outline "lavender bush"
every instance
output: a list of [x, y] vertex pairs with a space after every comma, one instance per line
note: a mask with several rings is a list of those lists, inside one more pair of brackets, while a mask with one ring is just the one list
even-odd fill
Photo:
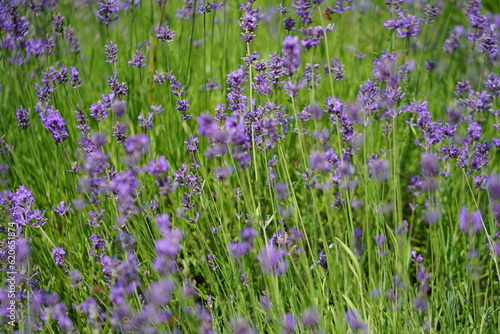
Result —
[[0, 1], [0, 326], [3, 333], [417, 333], [500, 333], [500, 68], [499, 64], [500, 6], [495, 0], [423, 1], [342, 0], [248, 1], [27, 1]]

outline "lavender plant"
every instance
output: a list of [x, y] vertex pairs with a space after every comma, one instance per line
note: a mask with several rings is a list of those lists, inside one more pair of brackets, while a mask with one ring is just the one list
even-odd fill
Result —
[[500, 6], [494, 0], [422, 1], [297, 0], [279, 5], [269, 0], [239, 2], [175, 1], [0, 1], [0, 303], [1, 333], [399, 333], [403, 332], [500, 333], [500, 128], [498, 43], [500, 34]]

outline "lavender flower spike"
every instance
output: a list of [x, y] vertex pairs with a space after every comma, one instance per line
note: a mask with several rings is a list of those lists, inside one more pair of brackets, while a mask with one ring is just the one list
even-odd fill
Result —
[[105, 24], [108, 25], [109, 23], [118, 19], [118, 15], [116, 15], [119, 9], [116, 5], [114, 0], [108, 0], [110, 1], [105, 1], [97, 3], [97, 4], [99, 8], [97, 12], [96, 13], [97, 17]]

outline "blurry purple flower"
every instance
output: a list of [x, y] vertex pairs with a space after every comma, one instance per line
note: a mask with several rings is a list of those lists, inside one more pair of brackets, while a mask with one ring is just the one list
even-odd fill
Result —
[[370, 175], [376, 180], [380, 182], [382, 182], [388, 179], [389, 175], [389, 163], [388, 161], [384, 159], [380, 159], [378, 155], [375, 155], [370, 158], [369, 158], [367, 163], [370, 167]]
[[454, 27], [454, 31], [450, 33], [449, 38], [445, 40], [445, 42], [443, 46], [443, 49], [449, 54], [450, 54], [459, 49], [460, 49], [460, 46], [459, 41], [462, 35], [464, 28], [463, 26], [459, 25], [458, 25]]
[[215, 77], [211, 79], [207, 79], [205, 84], [200, 87], [201, 90], [204, 91], [208, 91], [208, 92], [216, 90], [220, 90], [221, 88], [220, 84], [217, 82], [217, 78]]
[[427, 309], [427, 302], [425, 297], [423, 296], [417, 296], [413, 303], [415, 309], [419, 312], [425, 312]]
[[22, 237], [18, 237], [15, 241], [15, 261], [16, 265], [18, 268], [25, 267], [29, 264], [30, 254], [30, 249], [28, 243], [26, 239]]
[[98, 213], [97, 211], [95, 212], [91, 210], [88, 213], [89, 218], [87, 218], [87, 225], [91, 226], [92, 227], [98, 227], [102, 225], [104, 217], [104, 213], [107, 212], [103, 209]]
[[281, 182], [277, 182], [276, 185], [276, 190], [278, 199], [283, 200], [285, 200], [289, 195], [288, 191], [288, 187], [286, 183]]
[[419, 24], [420, 26], [420, 21], [422, 21], [422, 19], [418, 19], [413, 15], [407, 15], [406, 17], [402, 14], [400, 14], [401, 19], [399, 20], [398, 25], [396, 28], [397, 31], [397, 35], [402, 38], [417, 37], [420, 31]]
[[436, 155], [432, 153], [423, 153], [421, 159], [420, 165], [423, 175], [428, 176], [435, 176], [437, 175], [439, 170], [438, 159]]
[[83, 284], [84, 276], [80, 274], [81, 273], [77, 270], [71, 270], [69, 273], [69, 277], [71, 281], [70, 286], [74, 288], [81, 286]]
[[59, 14], [55, 15], [53, 19], [51, 24], [54, 28], [54, 32], [59, 35], [61, 35], [63, 31], [63, 27], [65, 22], [65, 18], [58, 13]]
[[155, 243], [155, 247], [157, 252], [159, 256], [164, 256], [172, 258], [175, 258], [177, 254], [181, 249], [181, 245], [180, 242], [183, 237], [182, 231], [178, 229], [172, 229], [164, 232], [164, 238], [158, 239]]
[[353, 242], [354, 254], [358, 256], [361, 256], [363, 253], [365, 245], [362, 242], [362, 232], [361, 228], [357, 227], [354, 227], [353, 235], [354, 233]]
[[236, 318], [231, 322], [232, 332], [232, 333], [237, 334], [257, 334], [257, 332], [246, 319], [242, 318]]
[[440, 15], [442, 9], [443, 3], [437, 2], [439, 3], [431, 3], [425, 4], [424, 8], [423, 19], [427, 24], [431, 24], [434, 23], [434, 19]]
[[382, 51], [381, 58], [375, 58], [373, 62], [373, 71], [374, 77], [378, 80], [382, 81], [387, 82], [391, 76], [393, 71], [396, 59], [396, 53], [391, 54], [386, 51]]
[[296, 333], [297, 327], [297, 326], [292, 313], [286, 313], [281, 319], [282, 330], [281, 331], [282, 334], [291, 334]]
[[412, 262], [417, 264], [422, 262], [424, 261], [424, 257], [420, 254], [418, 254], [416, 250], [412, 250], [411, 253], [412, 260], [411, 258], [411, 260]]
[[346, 321], [353, 332], [361, 331], [364, 333], [368, 333], [368, 328], [366, 324], [362, 322], [361, 318], [359, 314], [356, 310], [350, 309], [346, 311], [345, 316]]
[[491, 174], [488, 178], [488, 188], [490, 197], [492, 201], [500, 201], [500, 174]]
[[250, 248], [250, 244], [247, 242], [231, 242], [229, 246], [230, 253], [232, 257], [238, 260], [239, 259], [249, 252]]
[[187, 139], [184, 143], [185, 144], [189, 154], [193, 155], [197, 153], [198, 151], [198, 145], [199, 141], [197, 137], [194, 135], [189, 135]]
[[461, 230], [466, 231], [471, 234], [478, 232], [483, 228], [482, 223], [481, 212], [478, 210], [474, 212], [469, 213], [467, 209], [464, 205], [459, 212], [459, 226]]
[[288, 266], [288, 262], [284, 258], [286, 252], [277, 248], [271, 244], [267, 244], [257, 257], [257, 258], [261, 265], [263, 273], [267, 274], [271, 274], [280, 276], [284, 273]]
[[72, 27], [65, 27], [64, 30], [63, 34], [66, 41], [66, 42], [70, 48], [70, 52], [74, 53], [78, 53], [81, 51], [81, 47], [78, 36], [74, 33], [74, 31]]
[[240, 233], [240, 235], [243, 240], [251, 243], [252, 242], [254, 238], [258, 236], [258, 234], [252, 227], [248, 226], [245, 226]]
[[374, 239], [378, 247], [382, 247], [384, 244], [386, 240], [386, 237], [383, 235], [377, 235], [373, 237], [375, 238]]
[[140, 156], [148, 152], [149, 150], [149, 139], [147, 135], [143, 134], [139, 134], [137, 135], [128, 137], [125, 143], [124, 148], [125, 152], [130, 156]]
[[156, 282], [152, 282], [149, 287], [146, 293], [146, 300], [152, 305], [159, 308], [164, 306], [170, 302], [172, 298], [172, 293], [176, 288], [176, 284], [172, 280], [168, 279], [163, 279]]
[[311, 169], [320, 171], [324, 172], [328, 172], [332, 170], [332, 167], [327, 159], [326, 153], [314, 152], [310, 154], [309, 160], [311, 167]]
[[317, 311], [311, 308], [309, 308], [302, 313], [301, 318], [302, 324], [306, 327], [311, 327], [318, 326], [319, 324], [319, 316]]
[[160, 176], [168, 170], [169, 166], [170, 166], [168, 161], [166, 160], [164, 156], [160, 156], [157, 160], [151, 160], [149, 164], [148, 165], [144, 167], [145, 171], [153, 175]]
[[286, 36], [283, 42], [282, 51], [283, 55], [284, 65], [289, 71], [290, 75], [296, 70], [297, 70], [300, 65], [300, 51], [299, 36]]
[[219, 182], [222, 181], [226, 180], [233, 172], [233, 168], [229, 167], [219, 167], [214, 170], [214, 179]]
[[271, 311], [273, 306], [273, 304], [269, 296], [267, 295], [265, 295], [260, 298], [260, 302], [263, 310], [267, 312]]
[[[436, 205], [432, 205], [426, 204], [426, 208], [422, 213], [422, 217], [423, 221], [427, 224], [434, 224], [438, 222], [441, 217], [441, 212], [437, 206]], [[430, 187], [428, 186], [433, 184], [431, 180], [425, 187]]]
[[218, 267], [215, 262], [215, 260], [216, 256], [212, 254], [207, 254], [207, 261], [210, 265], [210, 269], [213, 271], [216, 271]]
[[110, 107], [117, 117], [120, 118], [124, 116], [127, 109], [127, 103], [126, 101], [121, 99], [116, 99], [118, 100], [114, 100]]

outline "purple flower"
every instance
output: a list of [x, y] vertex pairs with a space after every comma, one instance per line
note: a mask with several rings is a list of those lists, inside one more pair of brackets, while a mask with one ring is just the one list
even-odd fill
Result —
[[168, 170], [169, 166], [170, 166], [168, 161], [166, 160], [164, 156], [160, 156], [157, 160], [151, 160], [149, 164], [143, 169], [147, 171], [147, 172], [153, 175], [160, 176]]
[[354, 227], [353, 234], [354, 234], [353, 241], [354, 254], [358, 256], [360, 256], [363, 254], [364, 246], [365, 246], [363, 242], [362, 244], [362, 232], [361, 228], [357, 227]]
[[376, 180], [380, 182], [382, 182], [388, 179], [389, 175], [389, 163], [388, 161], [384, 159], [380, 159], [378, 155], [374, 156], [371, 157], [373, 158], [369, 158], [367, 163], [370, 167], [370, 175]]
[[424, 258], [421, 254], [418, 254], [416, 250], [412, 250], [411, 253], [412, 260], [411, 258], [411, 260], [412, 262], [417, 264], [423, 262]]
[[313, 15], [311, 9], [313, 6], [312, 2], [309, 0], [298, 0], [293, 2], [292, 1], [292, 6], [295, 10], [295, 14], [299, 16], [301, 18], [301, 22], [305, 25], [309, 25], [312, 23], [312, 19]]
[[488, 178], [488, 188], [490, 197], [492, 201], [499, 201], [500, 199], [500, 174], [491, 174]]
[[422, 19], [418, 19], [413, 15], [409, 15], [405, 18], [401, 13], [401, 20], [399, 20], [399, 25], [397, 28], [397, 32], [398, 36], [402, 38], [417, 37], [420, 31], [419, 25], [421, 20]]
[[148, 302], [152, 305], [156, 307], [163, 307], [171, 301], [172, 297], [172, 293], [176, 288], [176, 284], [172, 280], [168, 279], [163, 279], [159, 281], [151, 283], [146, 294], [146, 298]]
[[198, 138], [194, 135], [189, 135], [187, 139], [184, 143], [186, 146], [187, 150], [190, 155], [193, 155], [197, 153], [198, 151], [198, 146], [199, 142]]
[[105, 47], [105, 54], [107, 57], [106, 62], [109, 63], [113, 63], [118, 61], [117, 56], [117, 45], [110, 41]]
[[97, 102], [99, 103], [91, 104], [90, 109], [90, 115], [99, 122], [104, 119], [107, 118], [109, 109], [106, 106], [106, 105], [101, 102]]
[[281, 318], [282, 330], [281, 334], [289, 334], [296, 333], [297, 326], [292, 313], [287, 313], [282, 317]]
[[178, 99], [177, 102], [176, 106], [177, 110], [182, 111], [180, 112], [184, 112], [191, 106], [188, 103], [188, 101], [184, 99]]
[[16, 117], [18, 125], [21, 130], [27, 129], [29, 127], [30, 123], [29, 115], [29, 111], [22, 106], [18, 109], [16, 109]]
[[327, 268], [326, 254], [323, 252], [319, 252], [319, 260], [315, 261], [313, 261], [324, 268]]
[[128, 137], [125, 143], [124, 147], [125, 153], [129, 156], [138, 158], [149, 151], [149, 139], [147, 135], [143, 134], [139, 134], [137, 135]]
[[422, 156], [420, 165], [423, 175], [428, 176], [435, 176], [437, 175], [439, 170], [438, 159], [436, 155], [432, 153], [423, 153]]
[[118, 15], [115, 15], [118, 13], [119, 7], [117, 6], [116, 5], [114, 0], [110, 0], [108, 1], [98, 2], [97, 4], [99, 8], [97, 12], [96, 11], [97, 16], [104, 24], [108, 25], [109, 23], [118, 19]]
[[294, 19], [290, 17], [285, 17], [287, 18], [283, 19], [284, 29], [288, 31], [296, 30], [295, 29], [296, 23]]
[[71, 204], [67, 205], [66, 205], [64, 201], [61, 201], [57, 207], [56, 206], [52, 206], [53, 211], [57, 213], [61, 216], [65, 216], [69, 210], [73, 209], [72, 208]]
[[317, 152], [313, 152], [309, 157], [309, 161], [312, 169], [324, 172], [328, 172], [332, 170], [332, 167], [330, 163], [327, 158], [327, 154], [325, 153]]
[[290, 74], [294, 72], [300, 65], [300, 51], [299, 36], [286, 36], [283, 42], [282, 51], [284, 56], [283, 58], [284, 62], [283, 63], [285, 67], [289, 70]]
[[376, 243], [378, 247], [382, 247], [384, 244], [386, 240], [386, 237], [383, 235], [378, 235], [374, 236], [375, 243]]
[[146, 59], [144, 56], [143, 52], [139, 50], [135, 50], [132, 60], [128, 61], [128, 64], [134, 66], [138, 68], [140, 68], [144, 67], [146, 63]]
[[74, 288], [81, 286], [83, 284], [84, 276], [80, 274], [81, 273], [77, 270], [71, 270], [69, 273], [69, 277], [71, 281], [70, 286]]
[[251, 227], [249, 226], [245, 226], [240, 233], [241, 238], [245, 241], [250, 242], [252, 242], [255, 237], [257, 237], [258, 233]]
[[459, 226], [461, 230], [466, 231], [470, 234], [476, 233], [481, 230], [483, 226], [482, 223], [481, 212], [478, 210], [474, 212], [469, 213], [467, 209], [464, 205], [459, 212]]
[[234, 319], [231, 323], [231, 326], [234, 334], [256, 334], [257, 332], [246, 319], [242, 318], [236, 318], [238, 319]]
[[426, 298], [423, 296], [417, 296], [413, 303], [413, 305], [416, 311], [420, 312], [424, 312], [426, 311], [428, 307]]
[[486, 29], [479, 39], [480, 44], [479, 45], [479, 52], [481, 53], [485, 53], [491, 57], [493, 58], [497, 56], [498, 55], [497, 34], [495, 31], [496, 27], [493, 23], [489, 28], [490, 29]]
[[302, 322], [305, 327], [311, 327], [318, 326], [319, 324], [319, 316], [317, 311], [311, 308], [306, 310], [302, 313], [301, 318]]
[[152, 112], [148, 112], [148, 116], [147, 117], [142, 113], [138, 116], [139, 124], [139, 125], [144, 131], [152, 130], [153, 126], [153, 118], [154, 114]]
[[238, 23], [243, 30], [241, 39], [247, 43], [248, 43], [254, 40], [255, 33], [254, 32], [258, 25], [259, 15], [261, 7], [252, 10], [252, 2], [254, 1], [249, 1], [241, 6], [241, 10], [244, 12], [240, 19]]
[[286, 252], [277, 248], [271, 244], [267, 244], [262, 251], [258, 254], [257, 258], [261, 265], [263, 273], [276, 275], [280, 276], [284, 273], [288, 266], [288, 262], [284, 258]]
[[81, 85], [82, 80], [80, 78], [80, 74], [74, 66], [71, 66], [70, 69], [71, 73], [70, 80], [72, 87], [73, 88], [75, 89], [80, 87]]
[[260, 302], [263, 310], [267, 312], [271, 311], [273, 307], [273, 305], [272, 301], [268, 295], [265, 295], [260, 298]]
[[39, 115], [45, 128], [51, 132], [53, 138], [55, 143], [60, 143], [67, 139], [69, 135], [66, 129], [66, 122], [59, 112], [51, 107], [49, 107], [42, 111]]
[[356, 310], [351, 309], [346, 311], [345, 316], [346, 321], [351, 329], [353, 331], [358, 332], [356, 331], [361, 331], [365, 333], [369, 331], [368, 330], [367, 325], [363, 323], [359, 314]]
[[182, 231], [178, 229], [173, 229], [168, 231], [164, 231], [164, 238], [158, 239], [155, 243], [155, 248], [157, 253], [159, 257], [166, 257], [175, 258], [177, 254], [181, 249], [181, 245], [180, 242], [183, 237]]
[[62, 267], [64, 266], [65, 257], [66, 253], [62, 247], [53, 247], [52, 250], [52, 255], [57, 266]]
[[231, 242], [229, 246], [230, 253], [233, 258], [237, 260], [239, 259], [249, 252], [250, 248], [250, 244], [247, 242], [242, 242]]
[[160, 41], [168, 43], [170, 43], [176, 35], [176, 32], [171, 29], [167, 26], [168, 27], [160, 27], [158, 31], [157, 36], [158, 37]]

